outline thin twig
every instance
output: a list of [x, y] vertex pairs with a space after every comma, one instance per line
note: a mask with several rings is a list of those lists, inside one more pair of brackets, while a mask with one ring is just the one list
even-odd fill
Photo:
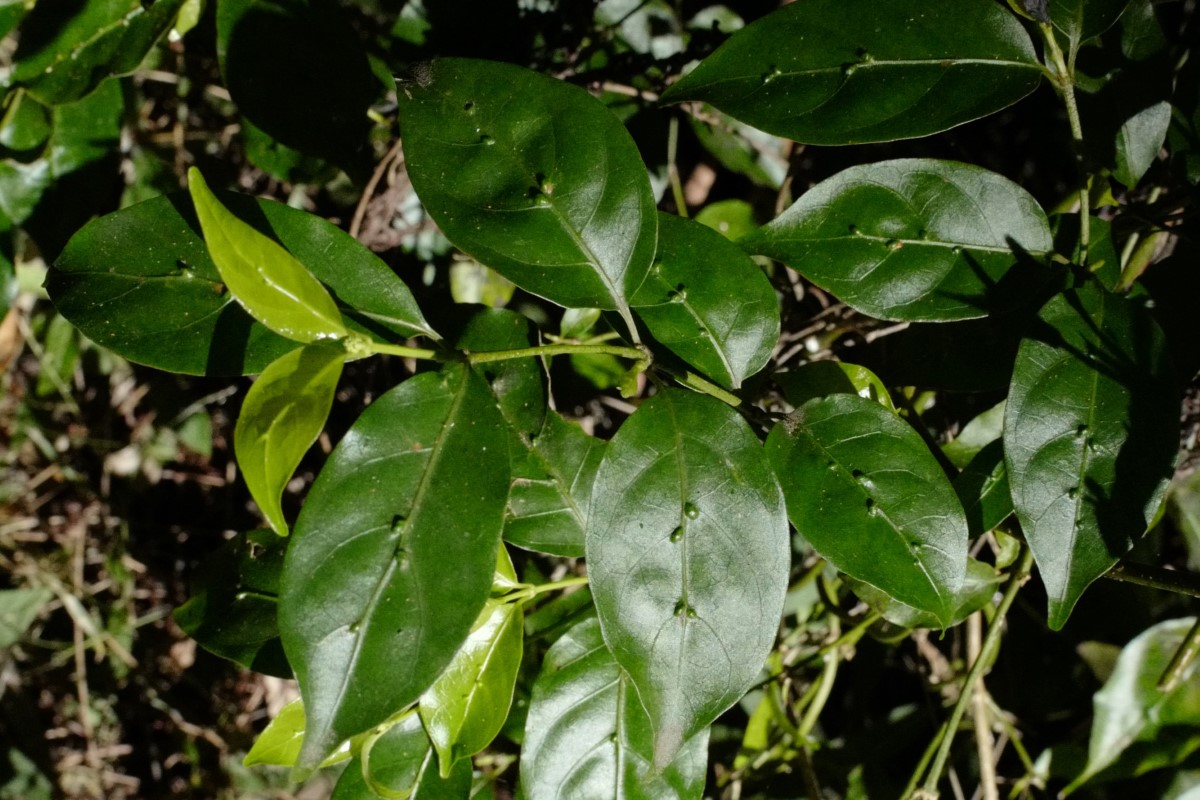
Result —
[[348, 231], [351, 236], [357, 240], [367, 208], [382, 177], [392, 166], [394, 162], [403, 161], [402, 141], [398, 138], [374, 170], [358, 202]]

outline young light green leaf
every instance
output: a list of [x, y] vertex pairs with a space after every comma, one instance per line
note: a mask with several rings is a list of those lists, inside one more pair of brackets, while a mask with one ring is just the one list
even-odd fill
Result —
[[378, 800], [383, 797], [400, 800], [468, 800], [472, 782], [472, 768], [469, 760], [458, 761], [446, 779], [439, 775], [436, 754], [417, 714], [412, 712], [382, 733], [368, 737], [363, 743], [362, 754], [349, 763], [338, 781], [330, 800]]
[[647, 173], [634, 142], [618, 119], [584, 90], [516, 66], [465, 59], [441, 59], [423, 67], [416, 83], [405, 83], [399, 93], [401, 130], [409, 176], [426, 209], [454, 244], [525, 289], [567, 307], [595, 307], [619, 310], [629, 323], [628, 296], [641, 283], [654, 258], [658, 223]]
[[943, 445], [942, 450], [953, 465], [961, 470], [989, 444], [1000, 439], [1003, 432], [1005, 401], [1001, 402], [991, 408], [979, 414], [967, 423], [953, 440]]
[[855, 594], [875, 610], [879, 611], [885, 620], [903, 628], [922, 628], [941, 629], [955, 626], [986, 605], [992, 600], [1004, 577], [991, 566], [972, 558], [968, 559], [966, 574], [962, 588], [955, 599], [954, 610], [948, 623], [943, 621], [933, 614], [916, 609], [895, 599], [870, 584], [847, 576], [848, 585]]
[[789, 547], [783, 498], [755, 434], [737, 412], [709, 396], [667, 389], [640, 406], [611, 440], [596, 477], [585, 540], [590, 582], [606, 643], [632, 683], [650, 718], [654, 739], [652, 759], [656, 769], [667, 766], [688, 740], [737, 700], [755, 682], [773, 642], [782, 611], [789, 565]]
[[1032, 92], [1041, 80], [1041, 67], [1030, 38], [1016, 18], [991, 0], [807, 0], [787, 5], [738, 32], [662, 96], [665, 103], [699, 99], [757, 128], [804, 143], [838, 145], [885, 141], [929, 135], [998, 111]]
[[1175, 382], [1163, 335], [1142, 298], [1113, 295], [1092, 281], [1051, 299], [1040, 313], [1040, 324], [1020, 345], [1006, 409], [1003, 439], [1013, 503], [1048, 593], [1050, 627], [1060, 630], [1085, 587], [1109, 570], [1132, 546], [1155, 516], [1173, 471], [1178, 445], [1178, 408]]
[[333, 299], [325, 288], [302, 263], [280, 245], [230, 213], [210, 191], [198, 169], [189, 169], [189, 187], [209, 253], [226, 286], [235, 299], [259, 322], [286, 338], [306, 343], [324, 339], [341, 338], [349, 334]]
[[[94, 220], [73, 236], [47, 276], [47, 289], [59, 310], [90, 338], [132, 360], [171, 371], [207, 375], [257, 374], [296, 346], [257, 322], [232, 299], [202, 240], [191, 203], [181, 194], [156, 197]], [[223, 192], [219, 201], [240, 219], [251, 222], [260, 233], [270, 232], [335, 293], [342, 308], [343, 321], [353, 332], [379, 340], [393, 342], [415, 336], [439, 338], [423, 317], [409, 289], [377, 256], [326, 220], [279, 203]]]
[[1118, 130], [1115, 143], [1116, 166], [1112, 176], [1129, 188], [1134, 188], [1157, 158], [1167, 134], [1171, 119], [1171, 104], [1163, 100], [1136, 111], [1126, 119]]
[[243, 761], [245, 767], [260, 764], [289, 767], [293, 766], [300, 751], [305, 729], [305, 716], [303, 702], [297, 698], [283, 707], [256, 739]]
[[760, 267], [724, 236], [696, 222], [661, 212], [659, 216], [659, 245], [655, 263], [631, 299], [632, 307], [657, 341], [725, 387], [737, 390], [744, 379], [764, 367], [780, 334], [779, 306], [772, 286]]
[[471, 756], [487, 747], [501, 730], [511, 705], [523, 648], [523, 612], [520, 604], [489, 601], [470, 634], [446, 669], [420, 699], [420, 717], [438, 755], [441, 778], [448, 778], [455, 762]]
[[699, 800], [704, 791], [707, 756], [708, 728], [703, 729], [687, 741], [677, 756], [661, 770], [653, 767], [653, 727], [632, 686], [605, 645], [597, 619], [591, 615], [568, 630], [547, 652], [532, 693], [521, 757], [521, 790], [526, 800], [611, 800], [618, 797], [628, 800]]
[[[1094, 697], [1094, 714], [1086, 767], [1064, 792], [1065, 796], [1107, 769], [1119, 771], [1111, 777], [1128, 777], [1158, 767], [1175, 766], [1200, 747], [1200, 739], [1194, 733], [1200, 725], [1200, 690], [1195, 679], [1196, 665], [1191, 666], [1180, 683], [1172, 691], [1162, 692], [1156, 684], [1195, 622], [1193, 617], [1162, 622], [1140, 634], [1122, 650], [1112, 675]], [[1172, 730], [1191, 734], [1180, 744], [1179, 737], [1171, 735]]]
[[773, 378], [783, 391], [788, 402], [795, 408], [801, 406], [810, 399], [836, 394], [854, 394], [878, 402], [891, 411], [896, 410], [886, 386], [872, 371], [863, 366], [837, 361], [818, 361], [806, 364], [795, 370], [775, 374]]
[[606, 449], [606, 441], [586, 434], [576, 423], [565, 420], [555, 411], [548, 411], [540, 432], [528, 447], [525, 460], [514, 463], [504, 534], [505, 540], [524, 549], [567, 557], [581, 557], [584, 553], [584, 531], [595, 475]]
[[790, 518], [799, 533], [837, 569], [884, 592], [899, 601], [934, 616], [944, 627], [951, 624], [966, 574], [968, 533], [964, 512], [946, 476], [916, 430], [880, 404], [852, 393], [811, 400], [769, 433], [765, 449], [783, 488]]
[[272, 529], [281, 537], [290, 532], [281, 507], [282, 493], [304, 455], [321, 432], [331, 409], [334, 395], [347, 353], [339, 344], [317, 343], [295, 350], [272, 363], [253, 384], [244, 401], [235, 430], [235, 454], [244, 479], [251, 494]]
[[423, 693], [450, 662], [478, 617], [492, 585], [509, 481], [506, 427], [486, 382], [463, 364], [454, 364], [439, 373], [422, 373], [380, 397], [362, 414], [333, 453], [310, 492], [295, 527], [282, 575], [279, 622], [284, 646], [305, 698], [308, 723], [304, 747], [297, 768], [301, 774], [315, 767], [341, 741], [384, 720]]
[[772, 222], [739, 242], [748, 252], [770, 256], [789, 265], [854, 308], [881, 319], [907, 321], [949, 321], [977, 318], [1026, 296], [1028, 277], [1025, 269], [1014, 269], [1020, 256], [1043, 255], [1053, 247], [1047, 218], [1031, 194], [1002, 176], [968, 164], [928, 159], [903, 159], [852, 167], [815, 186]]

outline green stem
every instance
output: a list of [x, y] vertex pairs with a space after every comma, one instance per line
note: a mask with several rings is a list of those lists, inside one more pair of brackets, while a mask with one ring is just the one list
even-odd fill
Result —
[[515, 602], [523, 602], [541, 594], [581, 585], [585, 585], [589, 582], [587, 577], [574, 577], [542, 584], [534, 585], [513, 591], [503, 596], [501, 600], [506, 603]]
[[681, 374], [673, 372], [669, 374], [681, 383], [695, 390], [713, 397], [735, 408], [742, 404], [742, 399], [692, 372], [686, 371]]
[[647, 354], [641, 349], [614, 345], [596, 344], [553, 344], [542, 346], [507, 350], [466, 353], [466, 357], [469, 363], [475, 364], [534, 357], [546, 357], [560, 355], [606, 354], [634, 360], [644, 360]]
[[945, 738], [949, 723], [943, 723], [936, 734], [932, 737], [908, 782], [899, 797], [905, 800], [916, 797], [917, 785], [920, 779], [933, 757], [941, 741]]
[[667, 160], [668, 176], [677, 210], [677, 214], [682, 217], [687, 218], [688, 212], [685, 198], [678, 169], [676, 157], [677, 153], [679, 120], [677, 116], [672, 116], [669, 121], [667, 149]]
[[439, 352], [434, 350], [382, 343], [374, 341], [367, 341], [366, 346], [367, 351], [372, 354], [385, 354], [424, 360], [442, 360], [442, 356]]
[[1191, 665], [1200, 651], [1200, 619], [1199, 617], [1174, 655], [1159, 681], [1157, 688], [1164, 693], [1173, 691], [1183, 679], [1185, 673]]
[[980, 650], [979, 655], [972, 664], [946, 726], [935, 758], [923, 786], [924, 793], [931, 797], [937, 797], [937, 787], [949, 756], [955, 733], [972, 698], [974, 687], [990, 663], [998, 646], [1005, 618], [1019, 590], [1032, 569], [1033, 559], [1028, 545], [1022, 544], [1022, 551]]
[[1200, 598], [1200, 577], [1192, 573], [1164, 569], [1136, 563], [1122, 563], [1110, 570], [1104, 577], [1194, 597]]
[[1090, 206], [1088, 189], [1090, 181], [1088, 174], [1084, 167], [1084, 141], [1081, 121], [1074, 89], [1074, 63], [1068, 65], [1051, 25], [1047, 23], [1039, 23], [1045, 42], [1047, 55], [1053, 63], [1054, 82], [1064, 102], [1072, 135], [1074, 153], [1081, 178], [1081, 186], [1079, 190], [1080, 214], [1080, 234], [1079, 241], [1081, 266], [1086, 266], [1090, 236]]
[[[797, 728], [796, 734], [802, 747], [807, 747], [810, 734], [827, 702], [835, 682], [841, 655], [837, 647], [832, 647], [823, 654], [824, 668], [818, 681], [816, 690], [806, 708], [802, 719]], [[830, 623], [837, 638], [832, 644], [836, 645], [841, 639], [837, 617], [831, 617]]]
[[835, 641], [821, 648], [820, 653], [824, 656], [827, 652], [839, 649], [844, 646], [852, 646], [856, 644], [873, 624], [883, 616], [878, 611], [870, 611], [863, 619], [847, 632], [843, 634]]

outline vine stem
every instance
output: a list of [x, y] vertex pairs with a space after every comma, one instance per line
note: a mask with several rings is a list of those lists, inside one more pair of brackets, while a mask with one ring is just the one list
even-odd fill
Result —
[[476, 364], [532, 357], [540, 357], [567, 354], [606, 354], [636, 360], [646, 360], [646, 352], [641, 349], [616, 345], [598, 344], [552, 344], [535, 347], [506, 350], [467, 353], [466, 357], [469, 363]]
[[1179, 685], [1188, 669], [1191, 665], [1200, 651], [1200, 619], [1199, 617], [1174, 655], [1159, 681], [1157, 687], [1163, 693], [1172, 691]]
[[585, 585], [589, 582], [587, 577], [579, 576], [537, 585], [529, 586], [509, 593], [500, 598], [505, 602], [523, 602], [544, 593], [577, 586]]
[[1046, 53], [1053, 66], [1052, 74], [1057, 88], [1064, 101], [1071, 131], [1076, 161], [1081, 177], [1081, 185], [1079, 191], [1080, 213], [1080, 232], [1079, 241], [1081, 266], [1086, 266], [1090, 241], [1089, 177], [1084, 167], [1084, 141], [1081, 121], [1074, 89], [1074, 79], [1073, 60], [1069, 66], [1050, 23], [1039, 23], [1046, 47]]
[[1164, 569], [1136, 563], [1121, 563], [1103, 576], [1113, 580], [1131, 583], [1198, 598], [1200, 598], [1200, 577], [1190, 573]]
[[974, 689], [997, 650], [1005, 618], [1019, 590], [1029, 575], [1033, 564], [1032, 553], [1027, 544], [1022, 544], [1022, 550], [1015, 569], [1010, 578], [977, 657], [972, 663], [950, 717], [943, 729], [940, 744], [922, 788], [921, 797], [937, 798], [937, 787], [949, 756], [955, 733], [974, 694]]

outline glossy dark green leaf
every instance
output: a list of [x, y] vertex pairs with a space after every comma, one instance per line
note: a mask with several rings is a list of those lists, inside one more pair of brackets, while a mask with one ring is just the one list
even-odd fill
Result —
[[1168, 43], [1156, 13], [1154, 0], [1131, 0], [1121, 17], [1121, 49], [1126, 58], [1133, 60], [1144, 60], [1164, 50]]
[[1050, 23], [1070, 41], [1077, 45], [1102, 34], [1116, 23], [1129, 3], [1129, 0], [1053, 0], [1049, 4]]
[[[1067, 790], [1074, 790], [1108, 768], [1107, 777], [1127, 777], [1158, 767], [1175, 766], [1200, 747], [1200, 739], [1195, 734], [1200, 725], [1200, 684], [1196, 680], [1196, 664], [1188, 669], [1183, 680], [1170, 692], [1162, 692], [1157, 685], [1176, 651], [1183, 643], [1195, 620], [1185, 618], [1162, 622], [1145, 631], [1123, 648], [1112, 675], [1094, 697], [1094, 713], [1086, 767]], [[1172, 729], [1191, 733], [1179, 748], [1180, 738], [1172, 735]], [[1136, 760], [1126, 757], [1136, 753]]]
[[[546, 414], [546, 397], [544, 369], [540, 361], [534, 358], [523, 358], [484, 363], [477, 366], [478, 371], [487, 379], [500, 404], [500, 408], [515, 433], [525, 441], [532, 439], [541, 428]], [[465, 352], [489, 352], [527, 348], [537, 344], [533, 323], [527, 317], [510, 310], [477, 308], [454, 338], [455, 349]]]
[[1060, 629], [1086, 586], [1109, 570], [1133, 545], [1156, 514], [1173, 469], [1178, 445], [1178, 407], [1175, 382], [1162, 334], [1142, 298], [1113, 295], [1093, 282], [1055, 297], [1041, 310], [1041, 325], [1021, 344], [1006, 409], [1003, 440], [1014, 506], [1048, 593], [1050, 627]]
[[[295, 348], [295, 343], [278, 336], [246, 314], [226, 290], [199, 233], [199, 225], [186, 193], [155, 198], [92, 221], [72, 238], [47, 277], [47, 289], [59, 310], [90, 338], [132, 360], [176, 372], [216, 375], [259, 373], [274, 360]], [[321, 218], [269, 201], [221, 192], [219, 202], [263, 233], [270, 233], [326, 285], [341, 305], [343, 320], [351, 331], [392, 342], [419, 335], [437, 338], [421, 314], [410, 291], [380, 259], [343, 232]]]
[[[21, 21], [29, 10], [22, 0], [6, 0], [0, 3], [0, 38], [6, 37]], [[0, 101], [4, 95], [0, 90]]]
[[918, 433], [907, 423], [875, 401], [850, 393], [811, 400], [771, 431], [766, 442], [766, 451], [785, 493], [789, 517], [799, 533], [837, 569], [880, 590], [899, 601], [934, 616], [945, 626], [951, 623], [967, 569], [968, 528], [960, 503], [944, 473]]
[[780, 331], [779, 308], [774, 289], [760, 267], [724, 236], [696, 222], [661, 212], [659, 216], [659, 243], [655, 263], [629, 302], [652, 335], [664, 346], [726, 388], [738, 389], [744, 379], [762, 369], [769, 359]]
[[485, 381], [462, 364], [455, 364], [440, 373], [419, 374], [379, 398], [364, 411], [331, 456], [311, 490], [294, 530], [281, 582], [280, 629], [306, 704], [307, 732], [298, 770], [313, 769], [339, 742], [380, 722], [420, 696], [444, 669], [467, 636], [491, 590], [508, 488], [508, 451], [503, 419]]
[[[217, 55], [226, 86], [239, 111], [254, 128], [255, 153], [269, 156], [264, 167], [313, 173], [312, 164], [306, 165], [295, 157], [314, 156], [336, 164], [350, 174], [365, 178], [370, 166], [368, 137], [372, 125], [367, 111], [385, 89], [371, 70], [367, 49], [353, 26], [350, 16], [331, 0], [244, 0], [217, 4]], [[292, 153], [282, 164], [273, 151], [281, 148]]]
[[422, 68], [417, 81], [403, 84], [400, 93], [401, 130], [409, 176], [426, 209], [454, 244], [525, 289], [568, 307], [595, 307], [619, 310], [628, 319], [628, 296], [641, 283], [655, 256], [657, 219], [647, 173], [632, 139], [615, 115], [580, 88], [517, 67], [499, 63], [460, 59], [440, 59]]
[[235, 536], [215, 552], [199, 571], [192, 584], [192, 597], [173, 613], [176, 623], [205, 649], [255, 671], [290, 678], [292, 673], [282, 649], [277, 622], [277, 599], [286, 543], [272, 532], [261, 530]]
[[654, 734], [653, 763], [658, 769], [670, 763], [686, 742], [742, 696], [757, 679], [779, 624], [789, 567], [789, 548], [784, 501], [757, 437], [737, 412], [709, 396], [667, 389], [643, 404], [622, 426], [609, 445], [595, 481], [585, 540], [590, 582], [607, 644], [631, 681], [650, 718]]
[[976, 537], [994, 528], [1014, 512], [1005, 461], [1001, 441], [993, 441], [979, 451], [964, 468], [962, 472], [954, 481], [954, 488], [964, 508], [971, 537]]
[[1041, 69], [1030, 38], [1014, 15], [989, 0], [807, 0], [784, 7], [741, 30], [663, 95], [663, 101], [702, 100], [756, 128], [805, 143], [835, 145], [885, 141], [929, 135], [997, 111], [1031, 93], [1041, 80]]
[[22, 22], [10, 80], [12, 84], [24, 86], [42, 102], [53, 105], [77, 100], [96, 88], [106, 77], [134, 71], [157, 40], [170, 28], [184, 0], [161, 0], [148, 4], [135, 0], [84, 0], [69, 7], [53, 3], [36, 4]]
[[473, 755], [487, 747], [501, 730], [511, 705], [522, 655], [524, 614], [520, 604], [488, 601], [474, 628], [445, 670], [421, 697], [419, 706], [421, 719], [438, 755], [441, 777], [448, 777], [455, 762]]
[[879, 319], [911, 321], [950, 321], [981, 317], [1023, 292], [1008, 284], [1017, 282], [1026, 269], [1015, 269], [1019, 255], [1043, 255], [1053, 247], [1047, 217], [1032, 196], [1018, 185], [997, 174], [967, 164], [927, 159], [903, 159], [852, 167], [815, 186], [772, 222], [740, 242], [748, 251], [781, 260], [852, 307]]
[[325, 425], [346, 357], [344, 349], [339, 345], [318, 343], [297, 349], [273, 362], [263, 372], [248, 392], [239, 415], [235, 432], [235, 452], [238, 464], [247, 486], [271, 528], [282, 537], [290, 532], [281, 507], [282, 495], [296, 468]]
[[546, 654], [532, 694], [521, 758], [521, 789], [526, 800], [611, 800], [615, 798], [655, 800], [699, 800], [705, 784], [708, 732], [705, 727], [686, 742], [677, 756], [661, 770], [653, 769], [653, 727], [632, 686], [605, 645], [597, 619], [588, 617], [559, 638]]
[[504, 531], [505, 540], [524, 549], [567, 557], [584, 556], [584, 533], [595, 475], [605, 452], [606, 442], [584, 432], [576, 423], [565, 420], [554, 411], [547, 411], [542, 429], [527, 450], [527, 458], [515, 465]]
[[340, 777], [330, 800], [377, 800], [381, 798], [404, 798], [408, 800], [468, 800], [472, 784], [472, 771], [469, 759], [458, 762], [445, 780], [439, 775], [436, 754], [417, 714], [412, 713], [380, 735], [369, 737], [364, 743], [362, 754], [352, 760]]
[[844, 362], [826, 361], [816, 361], [802, 366], [798, 369], [773, 375], [774, 379], [783, 391], [788, 402], [794, 407], [801, 406], [810, 399], [837, 394], [854, 394], [878, 402], [890, 410], [896, 411], [888, 389], [875, 374], [865, 367]]
[[991, 566], [972, 558], [968, 560], [966, 574], [962, 587], [955, 599], [953, 612], [949, 622], [944, 622], [935, 615], [925, 611], [921, 611], [897, 600], [868, 583], [851, 578], [847, 579], [851, 589], [856, 595], [893, 624], [905, 628], [928, 628], [937, 629], [953, 627], [988, 604], [994, 597], [1004, 577]]
[[326, 289], [303, 264], [277, 242], [261, 233], [226, 209], [208, 188], [199, 170], [193, 167], [188, 174], [189, 188], [210, 256], [227, 288], [236, 300], [257, 320], [273, 331], [292, 340], [307, 343], [325, 339], [343, 339], [348, 333], [336, 304]]

